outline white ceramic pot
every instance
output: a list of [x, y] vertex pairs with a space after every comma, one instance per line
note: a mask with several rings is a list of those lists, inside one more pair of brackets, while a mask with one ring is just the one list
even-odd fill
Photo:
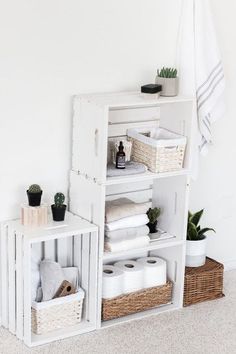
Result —
[[162, 90], [160, 94], [162, 96], [170, 97], [179, 95], [178, 94], [179, 85], [179, 81], [178, 77], [174, 78], [165, 78], [157, 76], [156, 79], [156, 84], [158, 84], [162, 86]]
[[204, 265], [206, 260], [206, 251], [207, 241], [206, 236], [204, 239], [195, 241], [191, 241], [187, 240], [186, 243], [186, 266], [191, 267], [198, 267]]

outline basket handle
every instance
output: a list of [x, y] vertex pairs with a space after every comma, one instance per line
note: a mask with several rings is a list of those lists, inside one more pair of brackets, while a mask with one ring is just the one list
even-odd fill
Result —
[[177, 150], [177, 146], [165, 146], [165, 149], [172, 150]]

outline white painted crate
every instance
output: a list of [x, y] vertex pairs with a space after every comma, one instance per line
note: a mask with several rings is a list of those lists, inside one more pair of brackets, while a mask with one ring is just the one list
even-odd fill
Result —
[[[34, 229], [22, 226], [19, 220], [9, 222], [2, 224], [1, 233], [1, 271], [2, 325], [7, 328], [28, 346], [35, 346], [86, 332], [96, 329], [97, 305], [97, 274], [98, 252], [98, 234], [96, 226], [68, 212], [64, 222], [51, 222], [46, 226]], [[31, 330], [31, 251], [33, 250], [38, 254], [41, 259], [48, 258], [59, 262], [63, 267], [70, 266], [74, 266], [78, 267], [81, 286], [85, 292], [85, 296], [82, 317], [82, 321], [78, 324], [64, 329], [56, 330], [46, 334], [38, 335], [33, 334]]]

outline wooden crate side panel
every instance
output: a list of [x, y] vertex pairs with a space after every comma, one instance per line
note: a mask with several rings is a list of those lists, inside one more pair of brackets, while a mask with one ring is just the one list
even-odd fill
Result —
[[105, 182], [106, 176], [107, 150], [107, 130], [108, 110], [99, 106], [92, 104], [88, 101], [80, 98], [75, 98], [74, 105], [73, 132], [73, 150], [72, 167], [74, 171], [80, 171], [81, 174], [89, 176], [89, 178], [94, 178], [101, 182]]
[[1, 325], [2, 325], [6, 328], [8, 328], [9, 322], [9, 295], [8, 274], [8, 251], [7, 253], [8, 245], [8, 225], [3, 223], [1, 225], [1, 258], [0, 262], [1, 266], [1, 315]]
[[190, 169], [191, 165], [192, 138], [193, 136], [193, 101], [177, 103], [175, 103], [161, 106], [160, 117], [160, 126], [176, 133], [187, 137], [187, 144], [185, 154], [184, 164], [184, 168]]
[[178, 240], [182, 240], [186, 238], [186, 225], [187, 221], [188, 199], [188, 194], [189, 189], [188, 184], [188, 178], [185, 176], [178, 176], [174, 177], [156, 180], [154, 181], [153, 198], [152, 203], [154, 207], [160, 207], [162, 211], [158, 222], [160, 228], [175, 236]]

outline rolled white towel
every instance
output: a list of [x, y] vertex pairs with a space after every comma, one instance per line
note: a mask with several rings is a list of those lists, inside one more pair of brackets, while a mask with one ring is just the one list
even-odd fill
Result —
[[149, 230], [148, 226], [144, 225], [143, 226], [126, 228], [124, 229], [120, 229], [112, 231], [105, 231], [105, 236], [110, 240], [123, 240], [129, 238], [136, 238], [140, 236], [146, 236], [149, 234]]
[[112, 241], [108, 239], [105, 239], [105, 243], [104, 245], [105, 251], [114, 252], [118, 252], [127, 250], [132, 249], [136, 249], [147, 246], [149, 244], [150, 240], [148, 236], [143, 236], [141, 237], [133, 238], [129, 239], [116, 241]]
[[105, 230], [110, 231], [127, 228], [132, 227], [136, 227], [146, 225], [149, 221], [149, 220], [146, 214], [138, 214], [140, 215], [136, 215], [124, 218], [114, 221], [110, 223], [105, 224]]

